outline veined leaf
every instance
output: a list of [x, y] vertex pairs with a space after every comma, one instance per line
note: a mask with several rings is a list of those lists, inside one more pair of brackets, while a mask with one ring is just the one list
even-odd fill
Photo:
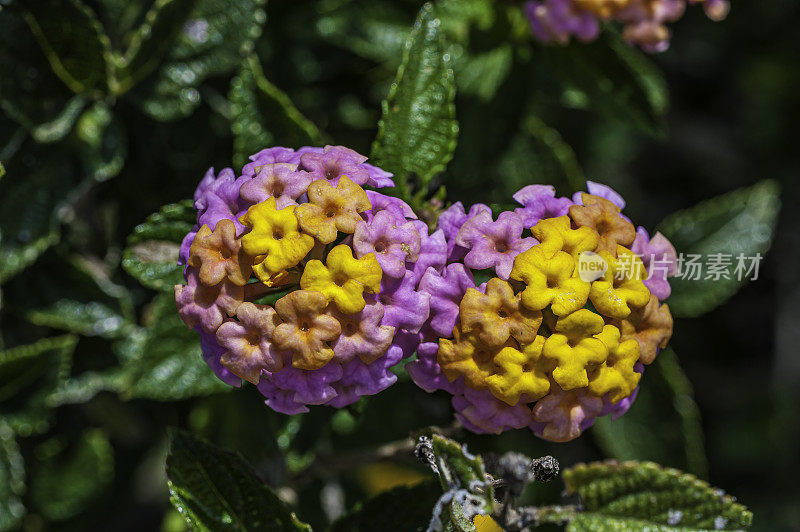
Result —
[[44, 0], [29, 0], [24, 3], [25, 18], [48, 59], [53, 70], [70, 89], [77, 94], [92, 91], [106, 92], [113, 77], [110, 42], [94, 12], [80, 0], [66, 0], [54, 3]]
[[[429, 185], [435, 175], [445, 170], [447, 164], [452, 158], [457, 143], [458, 125], [455, 116], [455, 82], [450, 59], [441, 31], [441, 22], [436, 16], [433, 6], [429, 3], [422, 8], [411, 35], [406, 43], [402, 62], [388, 95], [382, 106], [382, 117], [378, 127], [378, 134], [373, 144], [371, 157], [379, 166], [395, 174], [398, 194], [408, 201], [414, 192], [420, 200], [427, 194]], [[409, 178], [413, 173], [420, 181], [413, 192]]]
[[[562, 474], [569, 493], [575, 493], [580, 496], [583, 507], [583, 518], [569, 529], [574, 531], [583, 530], [638, 530], [649, 529], [666, 532], [674, 529], [658, 527], [683, 527], [678, 530], [738, 530], [749, 527], [752, 522], [752, 514], [732, 497], [689, 474], [673, 469], [667, 469], [650, 462], [620, 462], [610, 461], [573, 466]], [[581, 522], [590, 528], [580, 528]], [[644, 528], [637, 528], [635, 524], [643, 524]]]
[[234, 166], [241, 167], [248, 161], [247, 157], [266, 146], [275, 145], [291, 146], [316, 145], [322, 143], [322, 135], [315, 125], [302, 115], [290, 100], [288, 96], [266, 79], [256, 55], [250, 55], [243, 63], [241, 73], [232, 81], [229, 99], [231, 106], [231, 126], [234, 137]]
[[176, 430], [172, 433], [169, 453], [166, 464], [171, 501], [195, 530], [211, 531], [250, 530], [299, 531], [312, 531], [309, 526], [299, 521], [295, 515], [270, 488], [261, 483], [241, 456], [218, 448], [194, 437], [188, 433]]
[[703, 428], [691, 383], [681, 369], [678, 359], [671, 348], [660, 352], [654, 363], [646, 369], [636, 401], [628, 413], [613, 421], [607, 416], [598, 419], [591, 430], [606, 455], [621, 460], [648, 460], [684, 469], [701, 477], [708, 476], [708, 465], [705, 452]]
[[184, 267], [177, 265], [180, 244], [183, 239], [194, 227], [196, 216], [191, 199], [179, 203], [166, 205], [157, 212], [148, 217], [145, 222], [136, 227], [127, 240], [128, 245], [123, 254], [122, 265], [123, 269], [145, 286], [155, 290], [172, 292], [174, 285], [183, 282], [182, 272]]
[[31, 468], [30, 495], [32, 509], [50, 521], [59, 521], [71, 518], [79, 513], [100, 496], [113, 478], [114, 461], [113, 450], [106, 435], [100, 429], [90, 429], [83, 432], [78, 440], [71, 444], [59, 438], [49, 440], [39, 445], [35, 450], [36, 462]]
[[24, 463], [15, 439], [14, 432], [4, 420], [0, 418], [0, 532], [16, 530], [26, 511], [21, 500], [25, 490], [25, 478]]
[[[757, 267], [770, 246], [777, 222], [780, 209], [780, 189], [778, 183], [772, 180], [765, 180], [751, 187], [735, 191], [703, 202], [693, 207], [670, 215], [659, 225], [659, 229], [673, 244], [680, 255], [700, 255], [700, 262], [707, 267], [699, 272], [700, 279], [695, 279], [690, 267], [686, 262], [682, 266], [686, 275], [670, 279], [672, 294], [668, 301], [672, 314], [679, 317], [696, 317], [711, 311], [734, 295], [742, 285], [758, 273]], [[718, 278], [707, 266], [712, 256], [720, 254], [727, 257], [728, 265], [725, 275]]]

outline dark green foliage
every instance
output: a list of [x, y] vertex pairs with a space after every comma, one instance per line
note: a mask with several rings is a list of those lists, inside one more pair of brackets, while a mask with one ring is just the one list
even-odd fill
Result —
[[683, 371], [673, 350], [668, 348], [660, 353], [653, 364], [647, 369], [635, 405], [627, 414], [613, 421], [608, 416], [598, 419], [591, 431], [603, 450], [608, 456], [621, 460], [648, 460], [683, 469], [704, 478], [708, 476], [708, 470], [700, 412], [695, 402], [693, 388]]
[[[604, 462], [606, 463], [580, 464], [563, 473], [568, 492], [579, 494], [585, 515], [578, 523], [584, 523], [591, 530], [640, 530], [642, 525], [678, 525], [694, 530], [703, 529], [736, 530], [748, 527], [752, 524], [752, 514], [730, 496], [691, 475], [672, 469], [666, 469], [649, 462]], [[569, 530], [584, 530], [574, 522]], [[628, 519], [637, 519], [639, 523], [624, 523]], [[617, 527], [613, 526], [613, 519], [621, 520]], [[675, 517], [680, 511], [680, 518]]]
[[228, 530], [311, 531], [310, 527], [298, 520], [294, 514], [278, 497], [273, 491], [261, 483], [241, 456], [215, 447], [181, 431], [173, 431], [166, 464], [171, 500], [195, 530], [221, 531]]
[[[670, 308], [676, 316], [695, 317], [708, 312], [723, 303], [755, 274], [748, 271], [751, 266], [750, 258], [759, 255], [763, 257], [770, 246], [777, 223], [781, 203], [779, 198], [780, 188], [776, 181], [767, 180], [747, 189], [738, 190], [716, 198], [709, 199], [694, 207], [672, 214], [660, 224], [659, 230], [670, 239], [679, 253], [696, 254], [707, 257], [713, 254], [725, 254], [732, 260], [729, 278], [716, 278], [704, 270], [699, 279], [676, 279], [671, 282], [673, 293], [669, 300]], [[735, 275], [739, 254], [746, 258], [741, 280]]]
[[378, 530], [390, 530], [398, 532], [424, 532], [427, 528], [431, 518], [431, 511], [442, 492], [440, 485], [432, 479], [409, 487], [402, 486], [383, 493], [375, 497], [359, 503], [349, 512], [344, 516], [338, 519], [331, 527], [331, 532], [370, 532]]

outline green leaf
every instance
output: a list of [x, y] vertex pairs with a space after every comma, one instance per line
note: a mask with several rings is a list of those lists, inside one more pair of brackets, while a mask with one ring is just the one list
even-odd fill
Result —
[[172, 504], [183, 514], [189, 525], [196, 530], [209, 531], [249, 530], [310, 531], [311, 527], [299, 521], [293, 512], [278, 497], [272, 490], [260, 482], [241, 455], [222, 450], [185, 432], [176, 430], [172, 432], [166, 467]]
[[[752, 514], [732, 497], [689, 474], [673, 469], [667, 469], [650, 462], [621, 462], [610, 461], [587, 464], [580, 464], [564, 471], [563, 476], [568, 492], [580, 495], [585, 515], [584, 522], [591, 523], [598, 518], [596, 527], [589, 530], [640, 530], [644, 528], [604, 528], [602, 522], [608, 517], [620, 519], [623, 525], [625, 519], [637, 519], [645, 522], [646, 526], [664, 525], [686, 527], [695, 530], [701, 529], [736, 530], [749, 527], [752, 522]], [[570, 530], [585, 530], [576, 526]]]
[[34, 452], [36, 462], [31, 469], [30, 494], [31, 508], [49, 521], [61, 521], [76, 516], [102, 495], [113, 478], [114, 462], [113, 449], [104, 433], [98, 429], [90, 429], [83, 432], [78, 440], [71, 444], [60, 438], [51, 439], [39, 445]]
[[2, 419], [0, 419], [0, 531], [5, 532], [17, 529], [26, 511], [22, 503], [22, 497], [25, 491], [25, 478], [24, 463], [15, 439], [14, 433], [10, 426]]
[[613, 421], [608, 416], [599, 418], [591, 430], [606, 455], [621, 460], [648, 460], [683, 469], [701, 477], [708, 476], [708, 465], [705, 452], [702, 423], [691, 383], [681, 369], [678, 359], [671, 348], [661, 351], [653, 364], [646, 369], [636, 401], [628, 413]]
[[763, 256], [769, 249], [777, 223], [780, 207], [780, 188], [777, 182], [766, 179], [751, 187], [742, 189], [708, 200], [688, 209], [672, 214], [657, 227], [673, 244], [680, 255], [698, 254], [702, 256], [700, 262], [707, 264], [711, 255], [719, 254], [728, 255], [731, 262], [728, 279], [707, 279], [708, 272], [704, 269], [699, 280], [678, 278], [671, 279], [672, 293], [668, 301], [672, 314], [678, 317], [697, 317], [712, 310], [732, 297], [753, 274], [747, 275], [747, 269], [751, 264], [751, 260], [745, 260], [740, 280], [736, 269], [739, 265], [738, 256], [749, 257]]
[[241, 72], [232, 80], [229, 98], [231, 106], [231, 126], [234, 137], [234, 165], [238, 167], [245, 165], [248, 156], [267, 146], [276, 145], [290, 146], [317, 145], [322, 143], [322, 135], [315, 125], [302, 115], [287, 96], [270, 82], [265, 77], [258, 59], [255, 55], [251, 55], [243, 62]]
[[70, 371], [73, 351], [78, 339], [75, 335], [66, 335], [39, 340], [34, 343], [0, 351], [0, 415], [16, 433], [24, 436], [41, 433], [49, 426], [51, 410], [47, 400], [50, 393], [66, 380]]
[[146, 287], [159, 291], [172, 292], [174, 286], [183, 282], [183, 267], [177, 264], [180, 245], [183, 239], [195, 226], [196, 214], [191, 199], [181, 202], [164, 206], [157, 212], [148, 217], [145, 222], [136, 227], [127, 240], [127, 246], [123, 253], [122, 268]]
[[231, 390], [230, 386], [217, 379], [203, 359], [198, 334], [186, 327], [179, 317], [175, 308], [174, 297], [170, 294], [159, 294], [152, 304], [150, 319], [143, 335], [132, 335], [129, 340], [134, 356], [125, 360], [124, 367], [127, 382], [121, 392], [125, 398], [144, 398], [164, 401], [169, 400], [177, 400]]
[[239, 69], [243, 56], [252, 52], [254, 42], [261, 34], [266, 17], [264, 7], [266, 0], [200, 0], [195, 2], [172, 46], [166, 59], [152, 83], [142, 88], [140, 104], [145, 112], [157, 120], [168, 121], [187, 116], [201, 103], [201, 93], [198, 89], [203, 81], [213, 76], [226, 75]]
[[82, 142], [80, 151], [86, 170], [86, 174], [95, 181], [102, 182], [115, 176], [122, 170], [127, 154], [127, 140], [125, 132], [120, 124], [106, 104], [99, 102], [81, 116], [76, 129], [77, 135]]
[[420, 180], [413, 194], [421, 201], [427, 193], [429, 185], [435, 175], [445, 170], [447, 164], [452, 158], [457, 144], [458, 126], [455, 116], [455, 96], [456, 90], [450, 55], [446, 51], [446, 45], [433, 6], [429, 3], [424, 6], [420, 12], [411, 35], [406, 43], [402, 62], [388, 95], [382, 106], [382, 117], [378, 127], [378, 133], [372, 147], [372, 157], [379, 166], [395, 174], [398, 195], [409, 201], [413, 196], [409, 176], [413, 174]]
[[538, 49], [542, 55], [542, 65], [545, 72], [558, 76], [566, 87], [563, 97], [565, 105], [573, 107], [583, 107], [587, 104], [595, 111], [609, 119], [621, 121], [643, 132], [658, 137], [664, 135], [664, 119], [669, 99], [667, 86], [657, 67], [642, 52], [623, 41], [616, 31], [606, 28], [594, 43], [573, 42], [565, 47], [542, 47]]
[[44, 0], [30, 0], [24, 3], [25, 18], [39, 43], [56, 75], [76, 94], [92, 91], [107, 92], [112, 72], [110, 42], [94, 12], [80, 0], [66, 0], [54, 3]]
[[414, 532], [427, 530], [431, 517], [431, 510], [435, 505], [442, 492], [441, 488], [437, 482], [430, 480], [411, 486], [401, 486], [382, 493], [370, 499], [360, 502], [349, 512], [335, 521], [331, 527], [331, 532], [370, 532], [384, 530], [390, 530], [398, 532]]

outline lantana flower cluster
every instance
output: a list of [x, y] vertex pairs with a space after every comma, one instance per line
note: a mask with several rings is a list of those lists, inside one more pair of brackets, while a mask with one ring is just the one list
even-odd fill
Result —
[[701, 4], [708, 17], [716, 21], [724, 19], [728, 14], [730, 7], [728, 0], [532, 0], [525, 3], [525, 11], [534, 35], [542, 43], [567, 44], [573, 36], [580, 41], [587, 42], [595, 40], [599, 36], [601, 23], [609, 21], [621, 23], [623, 27], [622, 34], [625, 40], [640, 47], [649, 52], [661, 52], [669, 47], [671, 32], [667, 25], [680, 19], [683, 15], [688, 4]]
[[181, 246], [180, 263], [185, 266], [185, 284], [175, 286], [176, 306], [183, 321], [200, 335], [205, 360], [221, 380], [238, 387], [243, 379], [257, 386], [272, 409], [289, 414], [307, 411], [307, 405], [320, 404], [342, 407], [366, 395], [378, 393], [397, 380], [391, 368], [416, 350], [419, 331], [429, 316], [429, 293], [416, 290], [418, 282], [429, 266], [441, 272], [447, 255], [443, 234], [429, 235], [427, 227], [403, 201], [372, 190], [393, 185], [391, 174], [366, 162], [367, 158], [343, 146], [293, 149], [274, 147], [255, 153], [238, 177], [229, 167], [216, 174], [210, 169], [193, 195], [198, 221]]
[[[549, 441], [568, 441], [577, 437], [601, 415], [621, 416], [632, 405], [645, 366], [651, 363], [672, 335], [672, 318], [667, 305], [660, 302], [671, 294], [667, 277], [676, 271], [676, 252], [667, 239], [658, 232], [652, 239], [644, 228], [636, 229], [622, 211], [624, 200], [608, 186], [588, 182], [588, 193], [578, 193], [572, 198], [556, 197], [553, 186], [529, 185], [513, 196], [521, 207], [494, 215], [489, 206], [478, 204], [467, 210], [458, 202], [439, 215], [438, 227], [447, 241], [447, 264], [441, 272], [429, 267], [418, 286], [430, 295], [430, 318], [417, 351], [417, 359], [405, 367], [416, 383], [426, 391], [444, 390], [453, 395], [452, 403], [462, 424], [475, 432], [492, 433], [526, 427]], [[584, 265], [606, 265], [596, 271], [583, 271]]]

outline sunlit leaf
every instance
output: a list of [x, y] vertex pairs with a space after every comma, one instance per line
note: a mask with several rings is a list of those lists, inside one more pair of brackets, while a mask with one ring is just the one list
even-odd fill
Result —
[[673, 469], [668, 469], [650, 462], [618, 462], [611, 461], [576, 465], [562, 473], [568, 492], [580, 495], [583, 516], [568, 527], [570, 531], [596, 530], [601, 531], [618, 530], [622, 531], [653, 530], [666, 532], [674, 529], [658, 527], [683, 527], [677, 530], [740, 530], [752, 524], [752, 514], [732, 497], [689, 474]]
[[[431, 4], [426, 4], [421, 11], [405, 47], [403, 59], [389, 93], [382, 105], [382, 117], [378, 127], [378, 134], [372, 146], [372, 157], [379, 166], [395, 174], [398, 195], [407, 199], [415, 192], [421, 196], [427, 193], [428, 186], [435, 175], [444, 171], [455, 150], [458, 133], [458, 124], [455, 117], [455, 84], [450, 57], [441, 32], [441, 24]], [[411, 174], [420, 180], [416, 190], [412, 191]]]

